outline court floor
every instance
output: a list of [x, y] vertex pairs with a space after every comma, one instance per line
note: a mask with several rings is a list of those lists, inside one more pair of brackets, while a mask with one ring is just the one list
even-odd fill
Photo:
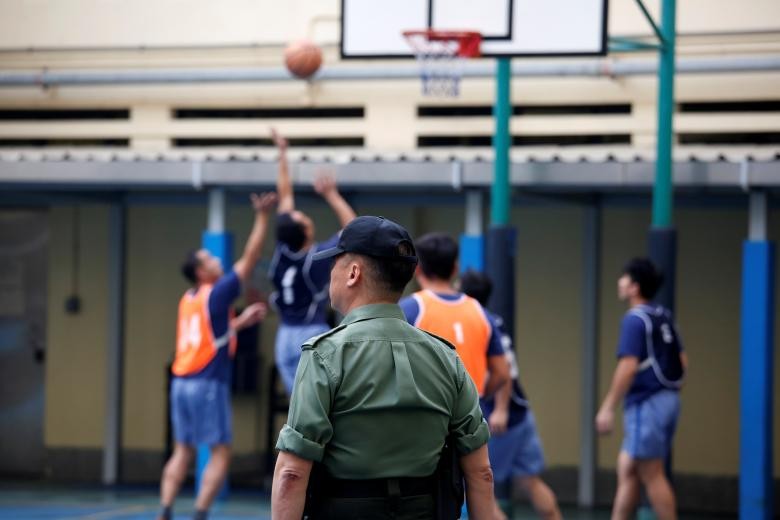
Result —
[[[153, 519], [158, 510], [158, 499], [157, 490], [151, 487], [125, 487], [109, 491], [91, 488], [59, 487], [47, 485], [23, 485], [0, 482], [0, 520], [55, 520], [59, 519], [102, 520], [146, 520]], [[270, 498], [267, 492], [242, 490], [231, 492], [229, 498], [216, 504], [210, 515], [210, 520], [270, 520]], [[604, 520], [610, 517], [607, 510], [585, 511], [563, 507], [564, 518], [576, 520]], [[184, 492], [176, 503], [175, 520], [191, 519], [192, 509], [192, 492]], [[536, 518], [531, 509], [526, 507], [515, 511], [514, 520], [530, 520]], [[681, 515], [681, 520], [703, 520], [707, 516]]]

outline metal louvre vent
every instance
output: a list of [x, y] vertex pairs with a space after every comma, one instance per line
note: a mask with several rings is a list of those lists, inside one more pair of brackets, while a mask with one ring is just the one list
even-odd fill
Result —
[[[631, 103], [619, 103], [615, 104], [540, 105], [513, 105], [512, 114], [516, 116], [528, 115], [533, 116], [584, 115], [619, 114], [631, 114]], [[418, 106], [417, 113], [418, 117], [492, 117], [492, 106], [486, 105], [432, 105], [430, 106]]]
[[[177, 148], [206, 147], [257, 147], [266, 146], [270, 147], [274, 145], [271, 139], [263, 138], [239, 138], [221, 137], [219, 138], [173, 138], [171, 141], [173, 146]], [[318, 138], [292, 138], [288, 139], [289, 147], [324, 147], [328, 148], [345, 147], [362, 147], [364, 143], [363, 137], [322, 137]]]
[[[512, 136], [512, 147], [537, 146], [587, 146], [631, 144], [631, 134], [611, 134], [589, 135], [518, 135]], [[417, 140], [418, 147], [422, 148], [439, 147], [488, 147], [492, 145], [492, 135], [458, 135], [444, 136], [440, 135], [430, 136], [420, 135]]]
[[48, 109], [24, 108], [22, 109], [0, 109], [0, 122], [9, 121], [88, 121], [111, 120], [130, 120], [130, 109], [93, 109], [89, 108], [83, 109]]
[[172, 108], [173, 119], [323, 119], [364, 118], [364, 107], [310, 107], [300, 108], [296, 107], [286, 108], [267, 108], [245, 107], [241, 108]]

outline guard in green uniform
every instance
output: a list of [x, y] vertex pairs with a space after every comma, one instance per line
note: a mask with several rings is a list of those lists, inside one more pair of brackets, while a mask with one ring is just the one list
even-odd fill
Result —
[[397, 303], [417, 264], [413, 243], [405, 228], [382, 217], [364, 216], [353, 220], [343, 231], [337, 246], [317, 255], [333, 258], [330, 289], [331, 304], [346, 317], [338, 327], [305, 343], [296, 376], [287, 424], [281, 429], [276, 448], [280, 450], [274, 474], [272, 497], [272, 519], [301, 519], [313, 463], [320, 463], [322, 497], [311, 517], [334, 519], [435, 518], [434, 493], [436, 468], [446, 437], [453, 438], [467, 486], [467, 500], [471, 519], [491, 518], [495, 510], [492, 475], [487, 455], [488, 428], [480, 410], [477, 391], [451, 344], [409, 325]]

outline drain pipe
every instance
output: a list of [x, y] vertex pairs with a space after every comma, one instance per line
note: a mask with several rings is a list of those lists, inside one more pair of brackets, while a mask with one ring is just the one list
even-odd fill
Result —
[[[80, 71], [0, 72], [0, 87], [41, 86], [82, 86], [136, 84], [169, 84], [254, 82], [295, 80], [285, 68], [270, 68], [209, 70], [197, 69], [175, 70], [131, 70], [98, 72]], [[612, 77], [657, 74], [657, 61], [652, 59], [642, 60], [618, 60], [607, 58], [572, 61], [547, 60], [536, 62], [514, 60], [511, 68], [513, 76], [534, 77], [608, 76]], [[677, 60], [676, 74], [688, 74], [780, 71], [780, 56], [746, 56], [722, 58], [681, 58]], [[401, 65], [364, 68], [345, 65], [338, 65], [323, 69], [312, 79], [322, 81], [411, 79], [419, 77], [419, 68], [415, 63]], [[492, 61], [482, 60], [463, 64], [463, 77], [494, 78], [495, 72]]]

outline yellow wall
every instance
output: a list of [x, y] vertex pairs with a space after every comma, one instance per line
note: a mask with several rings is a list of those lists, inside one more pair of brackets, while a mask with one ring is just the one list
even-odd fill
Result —
[[127, 213], [126, 316], [125, 328], [123, 446], [130, 449], [161, 449], [165, 443], [166, 377], [166, 366], [172, 360], [175, 344], [176, 316], [179, 299], [188, 286], [180, 273], [180, 265], [187, 251], [199, 248], [202, 227], [206, 221], [206, 211], [204, 206], [169, 206], [143, 205], [131, 207]]
[[532, 207], [512, 210], [512, 220], [518, 231], [515, 295], [516, 301], [515, 343], [521, 380], [535, 414], [548, 466], [577, 465], [579, 455], [579, 440], [582, 333], [582, 225], [583, 211], [578, 208], [547, 208]]
[[[621, 318], [626, 310], [625, 305], [618, 301], [616, 294], [617, 280], [625, 263], [629, 258], [643, 254], [646, 250], [646, 232], [650, 223], [650, 211], [618, 208], [603, 210], [601, 216], [602, 228], [600, 257], [601, 261], [599, 298], [600, 302], [598, 337], [598, 375], [598, 404], [607, 392], [616, 363], [615, 354]], [[619, 411], [616, 417], [617, 429], [612, 435], [600, 438], [598, 442], [598, 464], [602, 467], [613, 467], [619, 450], [622, 436], [622, 415]]]
[[[730, 209], [687, 208], [675, 210], [675, 224], [678, 230], [678, 255], [676, 301], [676, 318], [691, 364], [687, 382], [681, 394], [682, 410], [674, 451], [674, 468], [678, 472], [714, 475], [736, 475], [739, 469], [739, 369], [742, 244], [747, 232], [746, 206]], [[600, 399], [606, 393], [616, 362], [614, 357], [620, 322], [626, 307], [616, 299], [616, 282], [623, 264], [631, 256], [646, 250], [646, 230], [650, 223], [650, 211], [633, 209], [608, 209], [603, 212], [603, 229], [600, 337]], [[599, 442], [599, 462], [602, 467], [613, 467], [622, 434], [622, 430]], [[775, 384], [775, 429], [778, 425], [778, 398], [780, 390]], [[775, 474], [780, 476], [778, 444], [775, 438]], [[777, 230], [780, 220], [775, 212], [770, 229]], [[775, 374], [780, 365], [776, 359]], [[776, 310], [776, 324], [780, 315]]]
[[[744, 209], [683, 208], [675, 212], [678, 237], [677, 320], [692, 366], [682, 397], [683, 407], [675, 448], [675, 467], [678, 472], [711, 475], [734, 475], [738, 472], [739, 338], [741, 247], [747, 227]], [[536, 206], [513, 207], [512, 222], [518, 228], [516, 343], [521, 377], [535, 412], [549, 467], [578, 464], [582, 333], [582, 208], [575, 206]], [[186, 285], [178, 270], [184, 251], [198, 246], [206, 218], [205, 205], [138, 205], [128, 210], [128, 240], [123, 444], [126, 449], [163, 450], [165, 426], [165, 367], [173, 352], [176, 305]], [[51, 209], [51, 238], [45, 440], [48, 447], [101, 447], [103, 440], [107, 298], [108, 209], [104, 206], [82, 206], [81, 287], [83, 310], [77, 317], [64, 314], [63, 303], [70, 290], [72, 214], [68, 206]], [[615, 366], [615, 345], [625, 306], [616, 299], [616, 281], [627, 258], [645, 252], [650, 213], [645, 209], [612, 207], [602, 210], [601, 280], [599, 298], [599, 400], [605, 393]], [[234, 398], [235, 445], [237, 453], [255, 453], [265, 448], [267, 380], [272, 364], [276, 316], [270, 315], [264, 324], [261, 347], [262, 365], [261, 394]], [[380, 214], [401, 222], [416, 236], [436, 229], [458, 236], [464, 225], [464, 209], [457, 204], [422, 207], [373, 202], [355, 208], [362, 214]], [[232, 202], [226, 224], [234, 234], [235, 254], [239, 255], [253, 220], [248, 204]], [[338, 228], [331, 211], [312, 198], [299, 196], [299, 206], [316, 220], [320, 241]], [[622, 433], [620, 426], [614, 435], [599, 440], [599, 466], [613, 468]], [[270, 287], [264, 275], [274, 238], [270, 236], [254, 283], [267, 292]], [[780, 429], [780, 384], [775, 387], [775, 426]], [[774, 212], [770, 227], [780, 239], [780, 212]], [[775, 450], [775, 467], [780, 469], [780, 449]]]
[[73, 207], [57, 207], [50, 209], [50, 232], [47, 323], [47, 343], [44, 440], [47, 447], [89, 448], [102, 445], [104, 432], [106, 369], [108, 279], [107, 253], [108, 249], [108, 207], [80, 206], [80, 267], [78, 273], [80, 282], [81, 312], [75, 315], [67, 314], [64, 309], [65, 300], [72, 293], [71, 276], [73, 265]]

